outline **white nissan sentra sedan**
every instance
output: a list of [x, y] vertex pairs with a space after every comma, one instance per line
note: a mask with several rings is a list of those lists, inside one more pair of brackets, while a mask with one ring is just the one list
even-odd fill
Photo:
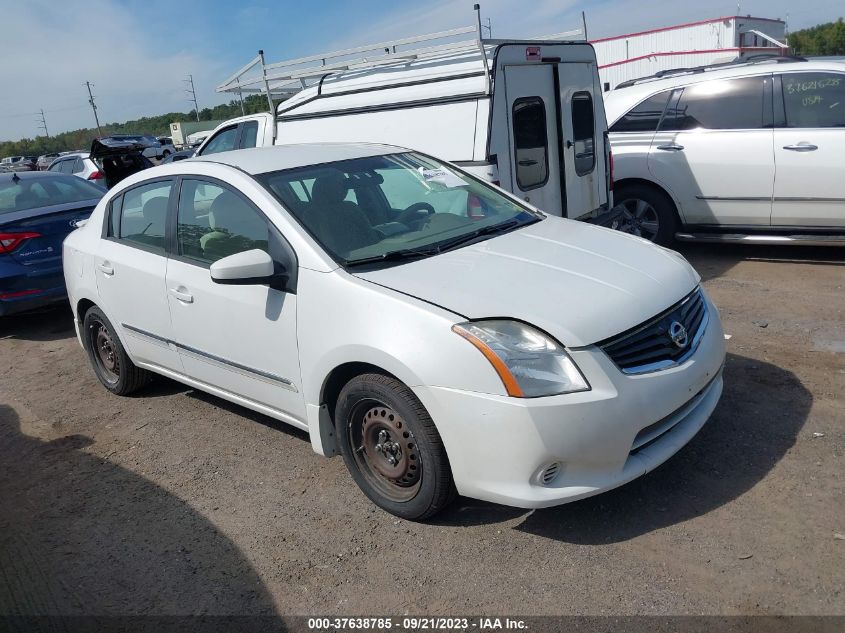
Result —
[[546, 215], [453, 166], [407, 149], [369, 144], [325, 144], [238, 150], [153, 168], [128, 177], [106, 195], [86, 223], [64, 241], [64, 269], [79, 338], [102, 385], [121, 396], [144, 386], [153, 371], [306, 430], [317, 454], [341, 454], [355, 482], [374, 503], [402, 518], [422, 519], [440, 511], [456, 494], [530, 509], [561, 504], [614, 488], [655, 468], [685, 445], [706, 422], [721, 395], [724, 340], [718, 312], [699, 285], [700, 278], [682, 256], [633, 236]]

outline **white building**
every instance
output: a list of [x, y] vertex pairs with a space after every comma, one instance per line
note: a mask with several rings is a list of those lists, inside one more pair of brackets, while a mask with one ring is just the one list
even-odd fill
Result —
[[592, 40], [597, 56], [601, 79], [605, 89], [612, 89], [624, 81], [652, 75], [663, 70], [700, 66], [733, 60], [740, 55], [746, 57], [758, 54], [786, 54], [786, 24], [783, 20], [745, 16], [729, 16], [600, 39]]

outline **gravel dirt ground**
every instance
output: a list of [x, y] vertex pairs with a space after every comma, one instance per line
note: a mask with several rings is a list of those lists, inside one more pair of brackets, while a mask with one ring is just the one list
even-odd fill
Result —
[[163, 378], [129, 399], [109, 395], [97, 382], [74, 336], [68, 306], [0, 320], [0, 613], [9, 614], [469, 614], [845, 614], [845, 509], [842, 478], [845, 437], [845, 254], [842, 250], [738, 248], [696, 245], [680, 249], [698, 269], [730, 335], [724, 395], [712, 419], [687, 447], [656, 471], [611, 493], [552, 509], [530, 512], [462, 499], [427, 525], [403, 522], [377, 509], [355, 488], [340, 458], [327, 460], [313, 453], [305, 433]]

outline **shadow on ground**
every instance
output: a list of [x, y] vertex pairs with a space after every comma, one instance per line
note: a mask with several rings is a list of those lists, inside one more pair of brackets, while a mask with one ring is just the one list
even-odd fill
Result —
[[67, 301], [29, 312], [0, 317], [0, 339], [9, 338], [36, 341], [51, 341], [74, 337], [75, 333], [73, 322], [73, 314]]
[[845, 266], [845, 248], [837, 247], [789, 246], [772, 246], [693, 243], [675, 243], [671, 248], [678, 250], [695, 268], [704, 282], [722, 276], [741, 261], [764, 261], [774, 263], [804, 264], [811, 268], [815, 264]]
[[[793, 373], [771, 364], [728, 353], [723, 396], [712, 417], [691, 443], [656, 470], [618, 489], [577, 502], [531, 513], [514, 529], [560, 541], [591, 545], [620, 542], [703, 515], [739, 497], [760, 482], [793, 445], [809, 414], [813, 397]], [[507, 521], [523, 515], [528, 511], [461, 499], [452, 507], [434, 521], [449, 525], [470, 525]]]
[[139, 475], [84, 451], [92, 441], [85, 436], [73, 435], [46, 442], [22, 434], [17, 412], [10, 406], [0, 404], [0, 446], [2, 450], [3, 476], [0, 480], [0, 604], [0, 614], [7, 616], [58, 614], [64, 616], [91, 615], [174, 614], [215, 615], [220, 614], [275, 615], [272, 598], [244, 554], [207, 519], [182, 500]]

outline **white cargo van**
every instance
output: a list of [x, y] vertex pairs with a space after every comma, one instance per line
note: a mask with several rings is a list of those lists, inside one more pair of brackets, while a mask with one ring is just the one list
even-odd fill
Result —
[[[233, 119], [218, 126], [196, 152], [200, 155], [254, 146], [322, 142], [372, 142], [407, 147], [445, 159], [471, 173], [499, 185], [546, 212], [575, 219], [602, 219], [610, 207], [611, 166], [607, 129], [595, 54], [589, 42], [559, 39], [517, 41], [481, 39], [479, 25], [265, 65], [263, 53], [217, 88], [221, 92], [265, 92], [270, 99], [286, 97], [271, 114], [256, 114]], [[467, 41], [453, 41], [468, 32], [475, 36]]]

